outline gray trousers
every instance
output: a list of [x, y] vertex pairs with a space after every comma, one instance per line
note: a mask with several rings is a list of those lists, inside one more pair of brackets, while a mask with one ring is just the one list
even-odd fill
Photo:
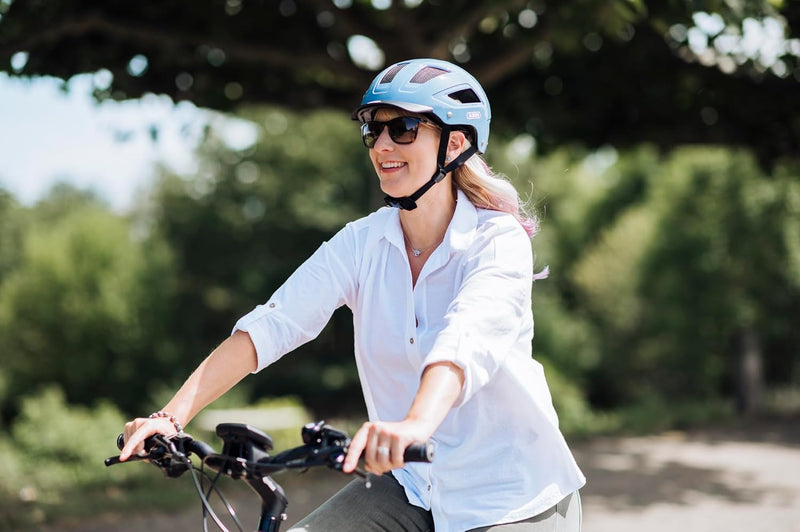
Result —
[[[309, 515], [293, 526], [289, 527], [288, 532], [350, 532], [354, 531], [397, 532], [432, 532], [434, 528], [431, 512], [408, 503], [403, 488], [391, 474], [371, 477], [372, 488], [366, 488], [364, 480], [355, 479]], [[566, 497], [556, 505], [536, 516], [522, 521], [473, 529], [468, 532], [579, 532], [581, 528], [581, 505], [578, 491]]]

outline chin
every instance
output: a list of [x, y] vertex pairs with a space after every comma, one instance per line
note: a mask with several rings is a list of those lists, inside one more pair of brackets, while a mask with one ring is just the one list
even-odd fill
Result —
[[394, 197], [404, 197], [412, 194], [416, 191], [418, 187], [412, 189], [407, 186], [400, 186], [403, 184], [396, 182], [392, 182], [395, 180], [382, 180], [380, 183], [380, 188], [384, 194]]

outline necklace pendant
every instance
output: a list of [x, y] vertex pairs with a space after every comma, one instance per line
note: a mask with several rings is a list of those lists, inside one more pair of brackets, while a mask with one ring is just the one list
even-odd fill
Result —
[[421, 255], [422, 251], [418, 249], [414, 248], [413, 250], [412, 248], [412, 252], [415, 257], [417, 257]]

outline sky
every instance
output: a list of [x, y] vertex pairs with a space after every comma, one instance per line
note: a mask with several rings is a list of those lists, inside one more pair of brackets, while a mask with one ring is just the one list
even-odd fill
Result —
[[[193, 168], [193, 151], [205, 125], [214, 119], [213, 115], [188, 103], [174, 104], [168, 97], [148, 95], [139, 100], [96, 103], [91, 94], [92, 88], [107, 82], [99, 74], [77, 76], [68, 83], [68, 91], [61, 91], [61, 81], [51, 78], [24, 80], [0, 73], [0, 188], [10, 191], [17, 200], [27, 205], [33, 204], [57, 182], [67, 181], [81, 188], [91, 189], [107, 200], [114, 209], [121, 212], [127, 211], [134, 203], [137, 193], [151, 184], [156, 174], [156, 164], [163, 164], [178, 172], [191, 172]], [[159, 129], [158, 141], [154, 142], [150, 134], [151, 126]]]

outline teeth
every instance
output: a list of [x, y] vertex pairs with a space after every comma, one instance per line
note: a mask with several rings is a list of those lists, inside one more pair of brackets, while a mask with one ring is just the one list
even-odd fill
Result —
[[398, 168], [405, 165], [405, 163], [399, 162], [386, 162], [388, 163], [383, 163], [382, 162], [381, 167], [385, 169]]

